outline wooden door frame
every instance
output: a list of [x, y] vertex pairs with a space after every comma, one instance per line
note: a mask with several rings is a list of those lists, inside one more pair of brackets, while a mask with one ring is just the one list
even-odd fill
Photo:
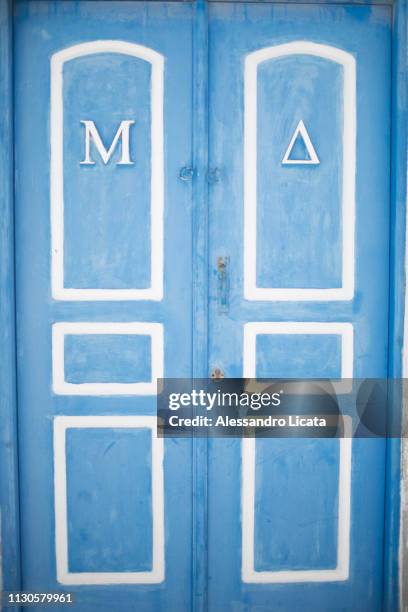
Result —
[[[407, 0], [396, 0], [393, 9], [392, 71], [391, 164], [390, 282], [389, 317], [389, 378], [405, 378], [408, 374], [408, 305], [407, 282], [408, 252], [407, 233], [407, 193], [408, 133], [407, 127], [408, 117], [408, 62], [407, 58], [408, 24]], [[384, 557], [384, 611], [395, 612], [407, 604], [404, 593], [403, 571], [408, 561], [408, 550], [403, 537], [408, 527], [408, 518], [401, 507], [401, 494], [407, 483], [402, 466], [405, 445], [404, 438], [388, 438], [387, 444]], [[404, 435], [406, 430], [405, 398], [401, 397], [396, 409], [399, 413], [391, 416], [400, 422]]]
[[13, 92], [12, 0], [0, 0], [0, 182], [2, 186], [0, 192], [0, 424], [0, 590], [18, 590], [21, 582], [20, 565], [18, 472], [17, 447], [17, 410], [15, 305], [14, 264], [14, 176]]
[[[16, 359], [14, 216], [13, 99], [13, 0], [0, 0], [0, 265], [0, 531], [0, 590], [18, 590], [21, 584], [19, 530], [18, 463]], [[406, 280], [408, 264], [407, 223], [408, 105], [408, 0], [398, 0], [393, 4], [392, 87], [391, 249], [390, 254], [389, 377], [396, 378], [408, 376], [408, 293], [406, 289]], [[408, 442], [395, 438], [387, 441], [384, 557], [384, 611], [396, 612], [408, 596], [407, 587], [400, 578], [408, 565], [408, 512], [400, 508], [401, 495], [408, 494], [408, 469], [401, 462], [408, 454]], [[197, 103], [207, 100], [208, 90], [205, 60], [207, 44], [208, 4], [206, 0], [197, 0], [194, 4], [194, 65], [197, 72], [194, 88], [194, 99]], [[193, 309], [195, 328], [200, 330], [195, 347], [194, 377], [207, 376], [206, 343], [206, 289], [208, 281], [198, 257], [193, 257], [193, 272], [200, 279], [201, 293], [195, 298]], [[207, 214], [207, 184], [201, 173], [195, 180], [195, 201], [200, 203], [194, 215], [193, 228], [194, 240], [204, 254], [207, 248], [206, 218]], [[195, 138], [193, 145], [194, 167], [206, 167], [208, 161], [207, 124], [208, 119], [205, 112], [194, 118]], [[206, 452], [203, 440], [196, 440], [195, 480], [199, 496], [206, 498]], [[194, 563], [197, 583], [194, 590], [200, 595], [192, 603], [192, 610], [206, 611], [205, 586], [206, 569], [196, 557]], [[205, 516], [197, 503], [197, 523], [199, 527], [194, 547], [198, 553], [205, 548]], [[391, 3], [384, 0], [336, 0], [336, 4], [362, 5]], [[402, 420], [405, 432], [408, 419], [402, 399], [396, 418]], [[325, 0], [313, 0], [310, 4], [334, 4]], [[286, 0], [287, 3], [296, 3], [300, 0]]]

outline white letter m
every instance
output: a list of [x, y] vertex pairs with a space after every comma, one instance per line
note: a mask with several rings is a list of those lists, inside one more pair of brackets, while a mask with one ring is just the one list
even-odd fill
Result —
[[105, 165], [108, 163], [118, 143], [119, 139], [121, 140], [121, 156], [120, 161], [117, 162], [118, 165], [132, 165], [133, 163], [130, 158], [130, 140], [129, 138], [130, 126], [136, 122], [132, 120], [122, 120], [110, 146], [109, 150], [106, 149], [96, 128], [94, 121], [86, 120], [81, 120], [81, 122], [85, 127], [85, 159], [79, 163], [82, 165], [93, 165], [96, 163], [91, 159], [90, 148], [92, 139]]

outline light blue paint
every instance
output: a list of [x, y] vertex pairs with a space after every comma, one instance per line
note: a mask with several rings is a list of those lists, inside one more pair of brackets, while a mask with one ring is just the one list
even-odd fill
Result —
[[65, 338], [64, 348], [65, 358], [65, 380], [70, 383], [80, 384], [85, 383], [124, 383], [147, 382], [151, 381], [152, 374], [151, 361], [151, 337], [140, 335], [108, 334], [104, 335], [99, 334], [71, 335], [67, 334]]
[[[209, 369], [208, 356], [208, 259], [209, 251], [208, 238], [209, 216], [208, 205], [209, 185], [205, 170], [209, 167], [208, 119], [208, 101], [209, 89], [208, 56], [209, 45], [208, 32], [208, 3], [204, 0], [197, 0], [194, 4], [193, 55], [193, 85], [192, 98], [194, 110], [192, 140], [192, 156], [195, 173], [193, 187], [193, 196], [194, 200], [192, 232], [194, 248], [192, 252], [192, 268], [195, 287], [192, 312], [194, 333], [192, 339], [193, 378], [207, 378]], [[207, 612], [208, 608], [207, 594], [208, 574], [208, 532], [207, 511], [208, 477], [207, 465], [208, 459], [208, 448], [206, 439], [193, 438], [193, 452], [192, 457], [194, 497], [192, 501], [193, 515], [192, 593], [191, 608], [192, 612]]]
[[[189, 610], [192, 596], [192, 440], [164, 441], [165, 580], [162, 584], [62, 587], [56, 580], [54, 531], [52, 422], [55, 415], [155, 415], [155, 396], [70, 397], [52, 395], [51, 324], [60, 321], [157, 321], [164, 325], [165, 345], [164, 363], [167, 376], [191, 377], [192, 369], [191, 227], [192, 221], [191, 184], [179, 180], [180, 167], [191, 164], [192, 107], [192, 7], [189, 3], [43, 2], [17, 2], [15, 9], [15, 50], [16, 238], [19, 398], [21, 500], [26, 509], [21, 520], [24, 590], [75, 591], [80, 611], [127, 612], [133, 608], [146, 612], [157, 610]], [[50, 158], [50, 55], [67, 47], [97, 39], [122, 40], [150, 47], [164, 56], [164, 124], [165, 186], [164, 298], [162, 302], [56, 302], [51, 299], [49, 162]], [[65, 117], [69, 148], [66, 152], [66, 270], [71, 284], [125, 287], [147, 283], [150, 256], [148, 203], [150, 187], [146, 147], [146, 92], [148, 72], [139, 60], [103, 56], [67, 65], [69, 87], [64, 93], [68, 113]], [[120, 567], [118, 545], [124, 551], [123, 562], [133, 568], [147, 567], [151, 552], [146, 490], [148, 475], [144, 462], [143, 440], [135, 431], [123, 435], [102, 460], [94, 434], [83, 433], [72, 442], [76, 451], [71, 462], [74, 489], [83, 490], [80, 479], [91, 478], [87, 492], [91, 495], [104, 472], [114, 480], [101, 490], [101, 508], [91, 505], [90, 515], [99, 520], [100, 530], [90, 531], [95, 544], [91, 558], [87, 558], [79, 532], [83, 528], [91, 529], [81, 499], [70, 500], [73, 555], [69, 561], [76, 567]], [[109, 374], [122, 381], [134, 375], [145, 379], [151, 366], [140, 340], [82, 341], [83, 370], [80, 375], [77, 350], [68, 346], [68, 376], [107, 379]], [[110, 144], [120, 119], [135, 119], [131, 132], [133, 167], [116, 167], [114, 158], [105, 168], [97, 158], [95, 167], [81, 167], [84, 134], [79, 119], [91, 119], [94, 107], [96, 124], [106, 145]], [[104, 276], [92, 242], [95, 238], [105, 254]], [[117, 510], [117, 520], [110, 534], [105, 528], [109, 511]], [[83, 69], [92, 64], [93, 71], [88, 84], [83, 77]], [[144, 499], [139, 518], [134, 508]], [[115, 487], [120, 500], [110, 499]], [[128, 487], [129, 506], [123, 496]], [[82, 101], [73, 102], [76, 92]], [[85, 461], [83, 473], [78, 467]]]
[[3, 1], [0, 5], [0, 178], [1, 185], [0, 194], [0, 362], [0, 527], [0, 580], [2, 589], [12, 590], [20, 588], [20, 550], [18, 480], [17, 437], [17, 418], [15, 352], [15, 318], [14, 251], [13, 237], [14, 229], [13, 198], [13, 118], [12, 114], [13, 100], [12, 16], [11, 2]]
[[335, 568], [337, 560], [338, 478], [339, 444], [338, 440], [315, 440], [259, 439], [256, 445], [256, 461], [255, 534], [255, 570], [260, 571], [268, 571]]
[[[407, 86], [407, 49], [408, 31], [407, 4], [405, 0], [399, 0], [395, 6], [393, 14], [393, 27], [394, 31], [392, 51], [393, 72], [392, 89], [392, 169], [391, 191], [392, 203], [391, 215], [390, 276], [390, 309], [389, 376], [397, 378], [402, 375], [403, 369], [402, 356], [406, 283], [405, 257], [406, 249], [406, 202], [408, 139], [407, 122], [408, 111]], [[389, 439], [387, 443], [387, 464], [386, 468], [387, 488], [385, 515], [384, 578], [384, 609], [388, 612], [399, 610], [402, 604], [400, 596], [405, 585], [400, 583], [401, 559], [403, 531], [401, 527], [400, 486], [403, 457], [401, 453], [402, 444], [400, 439]], [[397, 424], [402, 424], [402, 398], [398, 397], [394, 405], [398, 408], [392, 418]]]
[[292, 335], [286, 334], [261, 334], [257, 336], [256, 347], [256, 368], [258, 378], [341, 378], [341, 337], [334, 335], [325, 335], [321, 336], [301, 334]]
[[[210, 12], [210, 152], [211, 165], [222, 168], [223, 180], [210, 187], [210, 241], [211, 283], [209, 363], [218, 365], [228, 378], [242, 375], [243, 324], [249, 321], [312, 321], [352, 322], [354, 326], [354, 377], [386, 377], [388, 365], [388, 268], [390, 204], [389, 190], [391, 49], [390, 10], [386, 7], [252, 4], [213, 3]], [[246, 54], [268, 46], [302, 39], [338, 47], [355, 55], [357, 66], [356, 294], [351, 302], [252, 302], [243, 300], [243, 59]], [[265, 92], [265, 102], [258, 102], [258, 134], [262, 138], [263, 156], [258, 169], [263, 216], [258, 229], [260, 268], [258, 274], [264, 285], [273, 281], [291, 287], [307, 272], [308, 287], [316, 286], [317, 273], [324, 286], [338, 280], [338, 259], [333, 254], [331, 236], [338, 234], [339, 179], [334, 163], [338, 154], [335, 144], [342, 108], [330, 97], [338, 94], [338, 70], [308, 61], [309, 68], [316, 77], [309, 89], [304, 88], [302, 112], [294, 116], [293, 102], [305, 81], [301, 72], [292, 91], [273, 73], [276, 86]], [[351, 542], [350, 580], [343, 582], [304, 584], [243, 584], [241, 580], [241, 523], [234, 518], [240, 516], [241, 451], [239, 440], [211, 440], [209, 447], [209, 610], [226, 610], [232, 601], [240, 612], [256, 610], [334, 612], [346, 609], [362, 612], [380, 612], [382, 605], [385, 463], [385, 441], [360, 439], [353, 442]], [[264, 488], [256, 487], [257, 500], [265, 499], [262, 534], [258, 533], [258, 562], [266, 566], [273, 557], [315, 568], [324, 560], [333, 564], [333, 512], [309, 525], [320, 538], [320, 553], [313, 547], [310, 532], [296, 528], [298, 548], [287, 551], [285, 536], [270, 529], [268, 541], [264, 524], [286, 514], [292, 517], [294, 503], [306, 498], [326, 509], [333, 506], [333, 489], [326, 485], [317, 490], [317, 478], [298, 478], [296, 469], [288, 463], [281, 478], [269, 467], [275, 483], [288, 482], [294, 497], [281, 498], [277, 507], [271, 498], [269, 480]], [[294, 370], [311, 374], [315, 364], [331, 372], [338, 367], [338, 345], [323, 342], [321, 363], [315, 349], [301, 351], [301, 339], [287, 350], [287, 376]], [[283, 166], [279, 165], [299, 120], [303, 119], [321, 162], [318, 166]], [[227, 316], [216, 313], [217, 278], [215, 272], [216, 257], [230, 255], [230, 310]], [[262, 376], [284, 370], [284, 361], [274, 338], [262, 340], [258, 365]], [[314, 197], [313, 184], [321, 179], [323, 198]], [[277, 447], [273, 439], [263, 442], [271, 457]], [[330, 453], [321, 447], [319, 461], [330, 463]], [[324, 87], [318, 77], [326, 73], [332, 87]], [[278, 221], [283, 218], [290, 231], [280, 233]], [[274, 183], [275, 175], [285, 187], [284, 197]], [[288, 517], [287, 537], [292, 543], [291, 522]], [[328, 222], [315, 223], [314, 211]], [[298, 522], [306, 510], [298, 503]], [[285, 137], [279, 130], [281, 115], [285, 126]], [[277, 442], [289, 450], [291, 440]], [[256, 462], [257, 473], [268, 468]], [[265, 70], [273, 71], [272, 62]]]
[[[143, 60], [123, 55], [105, 53], [72, 60], [64, 64], [64, 209], [65, 239], [64, 244], [65, 286], [79, 288], [143, 289], [150, 286], [151, 271], [150, 258], [150, 157], [151, 153], [150, 130], [150, 64]], [[93, 120], [107, 151], [123, 119], [132, 119], [136, 123], [130, 127], [130, 157], [134, 164], [130, 166], [117, 166], [121, 153], [121, 146], [119, 142], [110, 163], [104, 164], [95, 146], [91, 145], [91, 159], [96, 162], [94, 166], [79, 165], [85, 156], [85, 130], [80, 120]]]
[[[343, 120], [342, 96], [343, 68], [332, 61], [310, 56], [293, 56], [269, 60], [260, 64], [258, 70], [258, 171], [257, 175], [258, 209], [257, 256], [258, 260], [257, 283], [259, 287], [310, 288], [341, 287], [342, 273], [341, 187], [343, 170], [341, 144]], [[300, 119], [304, 123], [320, 161], [319, 165], [282, 165], [282, 160]], [[294, 159], [308, 158], [299, 139], [290, 156]], [[322, 243], [331, 245], [323, 257], [318, 257]]]
[[67, 429], [67, 475], [69, 572], [103, 572], [148, 571], [152, 569], [152, 546], [153, 536], [152, 513], [151, 451], [151, 430]]
[[[207, 337], [206, 221], [207, 105], [205, 49], [208, 8], [201, 1], [195, 9], [195, 90], [192, 83], [192, 6], [172, 3], [17, 2], [16, 7], [16, 251], [21, 464], [22, 506], [31, 510], [22, 514], [24, 588], [57, 590], [52, 526], [53, 522], [51, 424], [54, 414], [155, 414], [154, 398], [80, 398], [51, 396], [50, 325], [56, 321], [102, 321], [157, 320], [165, 323], [167, 376], [191, 375], [194, 328], [194, 372], [204, 376], [212, 365], [220, 365], [228, 376], [242, 375], [242, 324], [251, 320], [305, 320], [352, 321], [355, 325], [355, 376], [384, 376], [387, 369], [388, 267], [388, 206], [390, 51], [389, 9], [383, 7], [215, 5], [210, 6], [210, 58], [209, 142], [211, 166], [220, 168], [221, 181], [210, 186], [210, 271], [218, 256], [231, 256], [230, 316], [216, 312], [216, 275], [211, 274], [209, 332]], [[50, 298], [49, 183], [49, 59], [53, 51], [96, 38], [129, 40], [154, 48], [165, 56], [166, 187], [165, 298], [163, 304], [135, 303], [53, 303]], [[242, 301], [242, 57], [259, 47], [305, 37], [357, 53], [360, 69], [358, 79], [358, 157], [357, 294], [353, 303], [316, 304], [251, 303]], [[128, 610], [131, 604], [141, 610], [206, 610], [206, 522], [208, 517], [208, 609], [246, 611], [287, 610], [380, 610], [383, 536], [384, 443], [358, 440], [354, 444], [353, 509], [367, 509], [353, 514], [351, 581], [345, 584], [247, 586], [240, 582], [240, 446], [237, 440], [213, 440], [209, 445], [208, 513], [207, 517], [206, 441], [165, 440], [166, 582], [159, 586], [75, 588], [82, 610]], [[88, 167], [86, 184], [76, 163], [82, 156], [81, 126], [71, 130], [66, 123], [67, 223], [66, 270], [70, 284], [126, 287], [145, 283], [148, 276], [148, 180], [143, 155], [136, 164], [134, 176], [130, 168]], [[338, 195], [334, 167], [325, 167], [333, 158], [328, 132], [331, 92], [318, 90], [319, 117], [304, 119], [322, 163], [304, 170], [288, 166], [286, 175], [312, 185], [321, 170], [329, 197], [313, 200], [313, 210], [327, 220], [322, 227], [311, 220], [309, 239], [303, 240], [298, 215], [311, 208], [310, 189], [290, 208], [291, 188], [286, 189], [285, 211], [277, 211], [266, 197], [260, 240], [261, 271], [267, 284], [276, 280], [290, 286], [307, 274], [308, 286], [322, 286], [339, 278], [338, 252], [328, 247], [338, 238]], [[303, 467], [305, 487], [288, 487], [288, 494], [261, 519], [257, 562], [266, 566], [277, 561], [314, 567], [333, 563], [335, 480], [328, 477], [336, 452], [317, 444], [287, 458], [294, 473]], [[65, 92], [74, 124], [87, 108], [74, 107], [73, 92], [84, 90], [89, 110], [99, 99], [124, 112], [143, 113], [146, 107], [143, 67], [132, 72], [136, 60], [101, 57], [95, 68], [103, 77], [86, 83], [80, 77], [82, 60], [72, 67], [71, 92]], [[330, 517], [313, 525], [322, 546], [306, 559], [283, 538], [266, 540], [268, 520], [276, 523], [284, 512], [296, 521], [292, 541], [311, 551], [314, 540], [293, 509], [308, 498], [310, 508]], [[115, 445], [115, 462], [99, 465], [93, 461], [102, 448], [86, 430], [81, 444], [88, 459], [88, 476], [98, 482], [103, 467], [118, 481], [122, 454]], [[114, 365], [115, 346], [107, 362], [96, 348], [90, 346], [85, 375], [128, 377], [130, 362]], [[297, 223], [285, 250], [297, 254], [284, 264], [275, 245], [283, 238], [274, 219], [278, 213]], [[132, 129], [132, 155], [146, 150], [146, 114]], [[317, 487], [303, 453], [313, 453], [325, 483], [311, 501], [310, 486]], [[123, 559], [133, 567], [146, 563], [147, 537], [137, 552], [130, 541]], [[96, 532], [96, 551], [122, 541], [129, 520], [126, 509], [117, 526], [120, 536], [102, 541]], [[102, 104], [96, 123], [107, 144], [117, 127], [116, 116], [110, 125]], [[328, 371], [338, 366], [338, 348], [330, 337], [321, 347], [327, 357]], [[269, 471], [257, 492], [259, 503], [273, 504]], [[97, 566], [97, 559], [83, 559], [80, 537], [74, 544], [76, 567]], [[192, 164], [197, 168], [193, 185], [178, 181], [180, 168]], [[124, 454], [142, 465], [143, 449], [134, 448], [126, 437]], [[265, 127], [264, 160], [273, 160], [275, 141]], [[78, 491], [87, 472], [79, 468], [80, 455], [71, 455]], [[278, 148], [282, 156], [299, 118], [288, 119], [288, 136]], [[107, 75], [116, 82], [120, 95], [110, 95], [102, 80]], [[191, 300], [191, 254], [193, 250], [197, 292]], [[265, 338], [263, 369], [274, 366]], [[102, 267], [93, 245], [106, 248], [107, 257]], [[75, 371], [77, 355], [68, 346], [68, 367]], [[270, 462], [278, 447], [265, 441], [265, 454]], [[265, 167], [265, 193], [270, 194], [272, 173]], [[272, 118], [290, 112], [290, 101], [286, 100]], [[101, 181], [91, 182], [106, 169], [107, 183], [99, 194]], [[76, 527], [90, 526], [78, 507]], [[119, 558], [110, 553], [106, 567], [119, 567]], [[106, 518], [102, 507], [91, 507], [103, 525]], [[194, 250], [191, 235], [193, 189], [194, 193]], [[139, 180], [141, 187], [133, 206], [133, 189]], [[141, 482], [133, 480], [135, 504]], [[280, 366], [284, 367], [284, 345], [280, 346]], [[267, 117], [268, 99], [259, 116]], [[92, 100], [92, 82], [100, 96]], [[140, 468], [145, 485], [149, 472]], [[133, 92], [132, 74], [139, 85]], [[191, 103], [194, 94], [194, 131]], [[198, 530], [192, 529], [192, 511]], [[209, 336], [209, 360], [205, 355]]]

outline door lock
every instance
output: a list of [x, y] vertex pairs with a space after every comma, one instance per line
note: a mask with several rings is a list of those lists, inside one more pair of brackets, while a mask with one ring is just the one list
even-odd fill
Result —
[[224, 379], [224, 374], [222, 370], [218, 367], [214, 367], [211, 373], [211, 379], [216, 380]]
[[187, 166], [181, 168], [179, 174], [179, 178], [183, 181], [191, 181], [194, 175], [194, 168]]

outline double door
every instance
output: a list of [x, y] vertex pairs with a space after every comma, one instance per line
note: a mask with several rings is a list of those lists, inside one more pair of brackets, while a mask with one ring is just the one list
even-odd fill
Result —
[[205, 377], [216, 367], [227, 377], [383, 377], [387, 376], [390, 182], [390, 9], [385, 6], [295, 5], [260, 3], [23, 1], [15, 2], [15, 182], [19, 454], [23, 590], [74, 592], [77, 610], [209, 611], [381, 610], [382, 594], [385, 440], [201, 440], [158, 438], [156, 430], [155, 378]]

